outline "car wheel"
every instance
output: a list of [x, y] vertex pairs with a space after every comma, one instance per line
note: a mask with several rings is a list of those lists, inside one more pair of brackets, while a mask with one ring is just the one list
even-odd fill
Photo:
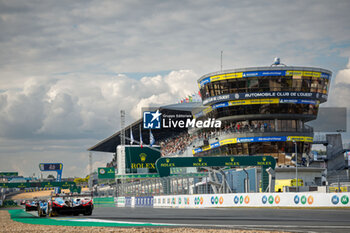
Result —
[[89, 209], [85, 211], [84, 214], [85, 216], [92, 215], [92, 209]]

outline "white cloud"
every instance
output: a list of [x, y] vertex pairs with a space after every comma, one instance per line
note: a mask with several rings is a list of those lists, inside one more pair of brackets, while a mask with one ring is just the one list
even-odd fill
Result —
[[30, 138], [34, 137], [67, 138], [95, 138], [99, 136], [107, 136], [119, 127], [119, 111], [124, 108], [129, 116], [129, 122], [141, 117], [140, 111], [142, 107], [157, 106], [177, 102], [180, 98], [193, 93], [197, 90], [196, 80], [198, 76], [193, 71], [185, 70], [171, 72], [165, 76], [144, 77], [139, 80], [131, 79], [124, 75], [120, 75], [115, 77], [106, 75], [97, 77], [86, 74], [77, 74], [70, 76], [65, 76], [63, 80], [59, 78], [53, 79], [37, 79], [31, 78], [19, 89], [6, 91], [0, 94], [0, 120], [1, 138]]
[[349, 57], [349, 61], [346, 68], [342, 70], [340, 70], [337, 74], [335, 81], [335, 84], [341, 86], [343, 84], [350, 84], [350, 59]]

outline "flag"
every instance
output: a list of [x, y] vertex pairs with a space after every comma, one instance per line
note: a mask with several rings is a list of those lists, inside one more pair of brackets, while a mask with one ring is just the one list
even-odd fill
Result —
[[140, 147], [143, 148], [142, 134], [141, 125], [140, 128]]
[[188, 99], [189, 97], [189, 102], [190, 102], [194, 101], [192, 100], [192, 96], [190, 94], [189, 96]]
[[152, 147], [155, 142], [155, 139], [150, 129], [150, 146]]
[[130, 144], [132, 145], [134, 142], [134, 136], [133, 138], [132, 128], [130, 128]]

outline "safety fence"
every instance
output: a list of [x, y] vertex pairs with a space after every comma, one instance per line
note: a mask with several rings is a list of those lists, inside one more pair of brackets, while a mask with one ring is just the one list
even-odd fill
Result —
[[143, 207], [166, 208], [207, 208], [230, 207], [291, 207], [302, 208], [325, 207], [342, 208], [346, 207], [349, 208], [350, 204], [349, 200], [350, 194], [349, 192], [345, 193], [266, 193], [247, 193], [225, 194], [182, 195], [151, 196], [139, 197], [117, 197], [115, 204], [118, 207]]
[[[124, 196], [128, 197], [137, 196], [150, 196], [172, 194], [176, 195], [181, 194], [195, 194], [214, 193], [210, 186], [208, 182], [208, 173], [204, 173], [202, 174], [198, 173], [196, 177], [191, 174], [191, 176], [182, 175], [159, 178], [151, 178], [144, 180], [140, 180], [132, 182], [118, 184], [116, 187], [116, 196]], [[102, 194], [102, 191], [98, 191]]]

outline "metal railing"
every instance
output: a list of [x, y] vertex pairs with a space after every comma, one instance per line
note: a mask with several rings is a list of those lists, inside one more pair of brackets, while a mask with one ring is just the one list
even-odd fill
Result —
[[[203, 140], [209, 140], [217, 138], [223, 136], [231, 135], [234, 136], [239, 137], [239, 134], [260, 133], [275, 133], [286, 132], [309, 133], [313, 133], [313, 128], [309, 126], [305, 125], [303, 127], [299, 128], [288, 127], [284, 127], [279, 129], [268, 127], [262, 127], [246, 126], [242, 126], [242, 127], [238, 129], [234, 127], [226, 129], [215, 131], [203, 133], [191, 140], [192, 141], [181, 142], [181, 139], [179, 143], [186, 143], [187, 147], [193, 145], [197, 146], [201, 146], [201, 143], [203, 143]], [[175, 152], [169, 153], [164, 154], [163, 156], [181, 155], [182, 154], [187, 150], [183, 149], [182, 149]], [[179, 140], [179, 138], [176, 139]]]
[[177, 177], [151, 178], [144, 180], [140, 180], [132, 182], [127, 183], [123, 183], [117, 184], [116, 189], [116, 196], [144, 196], [160, 195], [164, 195], [197, 194], [205, 194], [214, 193], [209, 183], [209, 176], [203, 177], [175, 176]]

